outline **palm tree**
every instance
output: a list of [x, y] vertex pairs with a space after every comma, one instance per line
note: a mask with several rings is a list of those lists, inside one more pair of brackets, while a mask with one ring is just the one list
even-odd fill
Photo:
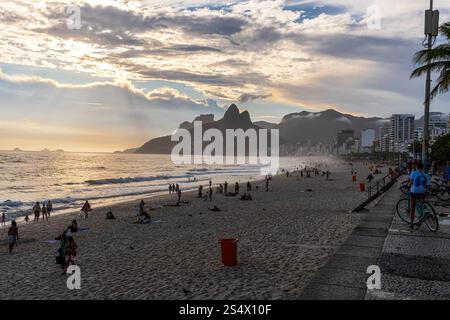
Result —
[[431, 92], [430, 99], [431, 100], [439, 94], [447, 93], [450, 89], [450, 21], [440, 26], [440, 32], [448, 41], [448, 43], [442, 44], [430, 50], [426, 49], [418, 52], [414, 55], [413, 61], [415, 65], [421, 65], [411, 73], [411, 78], [420, 77], [429, 70], [433, 72], [439, 72], [439, 76], [436, 80], [437, 83]]

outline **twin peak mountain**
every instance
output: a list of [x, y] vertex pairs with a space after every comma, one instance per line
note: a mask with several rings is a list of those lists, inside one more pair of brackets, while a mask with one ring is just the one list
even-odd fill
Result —
[[[314, 113], [304, 111], [299, 113], [288, 114], [277, 124], [262, 121], [258, 122], [252, 122], [249, 112], [247, 111], [240, 112], [236, 105], [232, 104], [225, 113], [222, 119], [216, 121], [213, 114], [200, 115], [191, 122], [185, 121], [178, 128], [189, 130], [193, 137], [194, 125], [194, 121], [202, 121], [202, 128], [203, 132], [209, 129], [217, 129], [225, 135], [226, 129], [243, 129], [244, 131], [250, 129], [280, 129], [280, 149], [285, 145], [306, 145], [328, 144], [332, 143], [338, 132], [345, 129], [351, 129], [355, 131], [355, 135], [358, 135], [361, 130], [368, 129], [373, 129], [377, 130], [385, 121], [381, 118], [371, 118], [357, 117], [350, 115], [341, 113], [331, 109], [325, 111]], [[142, 154], [170, 154], [173, 148], [178, 142], [171, 141], [171, 136], [163, 136], [149, 141], [139, 148], [131, 151]], [[204, 143], [205, 146], [210, 143]]]

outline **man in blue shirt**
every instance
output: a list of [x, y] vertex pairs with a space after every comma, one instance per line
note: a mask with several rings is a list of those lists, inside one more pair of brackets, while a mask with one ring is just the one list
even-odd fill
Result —
[[424, 173], [424, 165], [422, 162], [418, 162], [416, 166], [416, 170], [413, 171], [410, 176], [408, 185], [410, 189], [410, 200], [411, 228], [414, 228], [415, 205], [417, 199], [423, 199], [426, 195], [427, 189], [429, 190], [431, 183], [431, 178], [428, 174]]

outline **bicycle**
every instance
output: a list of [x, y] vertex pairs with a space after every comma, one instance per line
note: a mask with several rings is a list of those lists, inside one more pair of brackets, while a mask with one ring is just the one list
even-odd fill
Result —
[[450, 201], [450, 185], [448, 184], [448, 180], [440, 178], [436, 178], [436, 184], [438, 185], [438, 189], [436, 191], [436, 197], [440, 200], [444, 202]]
[[[416, 199], [415, 210], [415, 214], [413, 224], [414, 225], [420, 226], [424, 221], [428, 228], [432, 232], [437, 232], [439, 228], [439, 221], [435, 211], [431, 204], [425, 200], [425, 197], [420, 199]], [[405, 222], [411, 225], [410, 202], [410, 192], [407, 197], [399, 200], [396, 205], [396, 210], [399, 217]]]

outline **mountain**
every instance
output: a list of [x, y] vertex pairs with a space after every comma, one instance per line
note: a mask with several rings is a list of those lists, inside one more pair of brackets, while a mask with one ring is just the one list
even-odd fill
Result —
[[382, 124], [384, 119], [375, 117], [370, 118], [358, 117], [348, 114], [344, 114], [332, 109], [314, 113], [305, 111], [298, 113], [289, 114], [284, 117], [278, 126], [280, 130], [280, 136], [286, 143], [305, 144], [309, 142], [313, 145], [320, 143], [327, 144], [332, 142], [339, 131], [347, 129], [355, 130], [355, 136], [358, 136], [363, 129], [375, 129], [377, 133], [379, 128]]
[[[215, 121], [214, 119], [214, 115], [202, 115], [198, 117], [191, 122], [185, 121], [178, 128], [188, 130], [193, 138], [193, 133], [194, 121], [202, 120], [202, 130], [204, 132], [210, 129], [217, 129], [222, 132], [223, 136], [225, 137], [226, 129], [240, 129], [247, 130], [251, 128], [258, 130], [261, 128], [253, 124], [251, 120], [250, 115], [247, 110], [241, 113], [236, 105], [232, 104], [225, 113], [222, 119]], [[149, 141], [139, 148], [137, 149], [136, 153], [153, 154], [169, 154], [178, 142], [171, 141], [171, 136], [164, 136]], [[206, 142], [202, 144], [204, 147], [210, 143]], [[226, 150], [225, 145], [226, 140], [224, 143], [224, 150]], [[191, 144], [193, 147], [193, 142]]]
[[253, 123], [255, 124], [255, 125], [263, 129], [276, 129], [278, 128], [278, 124], [268, 122], [264, 121], [258, 121]]
[[[279, 124], [272, 123], [264, 121], [252, 122], [249, 113], [245, 111], [241, 113], [236, 105], [232, 104], [225, 113], [222, 119], [216, 121], [213, 114], [200, 115], [191, 122], [185, 121], [178, 128], [189, 130], [193, 136], [194, 121], [202, 121], [203, 125], [203, 132], [212, 128], [220, 130], [225, 135], [226, 129], [235, 129], [240, 128], [246, 130], [252, 128], [257, 130], [262, 129], [280, 129], [280, 147], [294, 145], [307, 145], [328, 144], [334, 141], [338, 133], [342, 130], [349, 129], [354, 130], [355, 136], [359, 136], [361, 131], [367, 129], [375, 129], [376, 133], [386, 120], [378, 117], [364, 118], [342, 113], [332, 109], [330, 109], [320, 112], [310, 112], [304, 111], [285, 115]], [[152, 139], [136, 150], [130, 149], [129, 152], [156, 154], [169, 154], [178, 142], [171, 142], [171, 136], [165, 136]], [[210, 143], [203, 143], [204, 147]]]

